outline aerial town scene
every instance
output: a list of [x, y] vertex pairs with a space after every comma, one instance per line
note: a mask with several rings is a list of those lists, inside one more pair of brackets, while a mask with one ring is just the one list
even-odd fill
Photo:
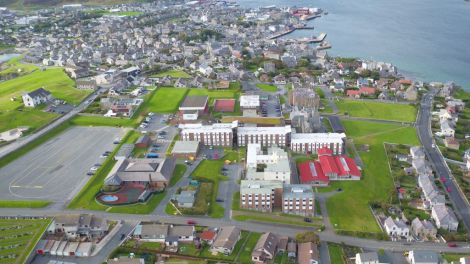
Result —
[[0, 264], [36, 263], [41, 264], [141, 264], [160, 263], [183, 264], [223, 263], [258, 264], [470, 264], [470, 34], [470, 4], [468, 0], [430, 1], [422, 3], [372, 1], [202, 0], [87, 0], [0, 0]]

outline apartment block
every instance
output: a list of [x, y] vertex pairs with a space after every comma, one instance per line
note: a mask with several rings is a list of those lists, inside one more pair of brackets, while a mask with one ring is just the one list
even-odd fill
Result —
[[289, 144], [289, 139], [292, 129], [290, 125], [282, 127], [239, 127], [237, 131], [237, 136], [238, 146], [245, 146], [249, 144], [261, 144], [262, 147], [275, 145], [280, 146], [285, 146]]
[[326, 147], [332, 150], [335, 155], [339, 154], [343, 154], [345, 145], [344, 140], [347, 136], [343, 133], [292, 133], [290, 141], [291, 143], [291, 150], [295, 152], [304, 153], [310, 153], [317, 154], [319, 149]]
[[200, 123], [196, 124], [182, 124], [178, 127], [181, 129], [180, 135], [182, 141], [200, 141], [203, 145], [212, 146], [216, 146], [231, 147], [233, 144], [234, 133], [234, 129], [238, 124], [236, 121], [232, 123], [221, 123], [209, 125], [204, 125]]
[[289, 184], [285, 184], [283, 188], [282, 205], [282, 211], [283, 213], [300, 215], [305, 216], [313, 216], [315, 211], [314, 208], [314, 194], [311, 186], [306, 184], [297, 184], [293, 185]]
[[242, 180], [240, 187], [240, 208], [253, 210], [265, 212], [272, 212], [273, 207], [280, 207], [283, 188], [283, 183], [279, 181], [271, 181], [249, 180]]

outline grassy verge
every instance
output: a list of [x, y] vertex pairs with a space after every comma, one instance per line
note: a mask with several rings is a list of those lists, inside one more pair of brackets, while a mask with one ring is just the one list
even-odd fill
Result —
[[244, 245], [240, 250], [238, 260], [237, 258], [238, 263], [252, 263], [251, 260], [251, 255], [254, 248], [261, 235], [260, 233], [250, 233]]
[[349, 116], [355, 117], [359, 117], [375, 119], [398, 121], [407, 122], [414, 122], [416, 118], [417, 109], [414, 105], [399, 104], [385, 103], [369, 101], [339, 100], [336, 104], [340, 113], [348, 113]]
[[256, 84], [256, 88], [257, 87], [262, 90], [266, 92], [275, 92], [277, 91], [277, 87], [273, 85], [265, 84], [261, 83], [257, 83], [259, 84]]
[[419, 145], [419, 141], [414, 127], [403, 127], [395, 125], [374, 123], [372, 122], [347, 120], [342, 122], [349, 137], [353, 139], [355, 144], [358, 146], [365, 144], [369, 144], [369, 152], [361, 152], [359, 153], [364, 164], [363, 173], [363, 178], [359, 181], [354, 181], [332, 182], [330, 189], [342, 188], [343, 191], [334, 195], [327, 200], [327, 208], [331, 223], [335, 227], [337, 231], [348, 232], [359, 232], [381, 234], [381, 231], [371, 213], [369, 206], [371, 202], [389, 202], [396, 197], [392, 178], [389, 171], [387, 158], [384, 147], [384, 142], [414, 145]]
[[288, 225], [292, 225], [310, 227], [319, 228], [323, 227], [321, 221], [316, 221], [315, 219], [309, 223], [304, 221], [304, 217], [297, 216], [293, 215], [289, 215], [272, 213], [268, 214], [254, 211], [241, 210], [239, 211], [233, 211], [232, 219], [239, 221], [253, 221], [258, 222], [279, 224]]
[[50, 201], [40, 200], [0, 200], [0, 208], [42, 208], [46, 207], [51, 203]]
[[461, 257], [470, 257], [470, 254], [458, 254], [444, 253], [443, 255], [442, 253], [442, 258], [448, 262], [449, 263], [450, 263], [454, 261], [459, 263]]
[[187, 168], [185, 165], [181, 164], [177, 164], [175, 167], [175, 169], [172, 178], [170, 179], [169, 186], [171, 187], [175, 185], [183, 176], [187, 169]]
[[159, 192], [161, 193], [156, 193], [152, 195], [150, 199], [145, 203], [141, 203], [129, 205], [117, 206], [111, 207], [106, 210], [107, 212], [114, 213], [136, 214], [148, 214], [154, 211], [155, 209], [163, 199], [165, 197], [166, 193], [167, 192]]

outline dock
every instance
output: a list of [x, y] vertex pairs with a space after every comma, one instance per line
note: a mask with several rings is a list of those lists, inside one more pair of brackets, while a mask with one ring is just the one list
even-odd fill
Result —
[[283, 36], [287, 35], [295, 31], [296, 30], [313, 30], [314, 28], [313, 26], [299, 25], [295, 25], [289, 29], [275, 34], [267, 38], [270, 40], [276, 39]]

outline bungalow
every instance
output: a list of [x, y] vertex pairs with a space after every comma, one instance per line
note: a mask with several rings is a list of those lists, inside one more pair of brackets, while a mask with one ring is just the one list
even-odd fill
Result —
[[217, 236], [217, 232], [212, 230], [204, 230], [199, 236], [200, 239], [202, 243], [203, 242], [207, 243], [208, 245], [212, 245], [215, 240]]
[[445, 146], [450, 149], [459, 150], [460, 146], [458, 141], [453, 137], [445, 137], [444, 142]]
[[440, 262], [438, 253], [431, 251], [426, 251], [422, 250], [418, 251], [419, 250], [415, 250], [413, 251], [409, 251], [408, 257], [408, 261], [412, 264], [439, 264]]
[[238, 227], [232, 226], [228, 226], [226, 227], [222, 227], [213, 243], [210, 250], [212, 254], [216, 254], [221, 253], [225, 255], [230, 255], [235, 247], [236, 243], [237, 243], [241, 236], [241, 231]]
[[26, 107], [35, 107], [41, 104], [46, 103], [52, 100], [53, 98], [50, 92], [42, 88], [40, 88], [35, 90], [28, 93], [23, 94], [22, 96], [23, 102]]

